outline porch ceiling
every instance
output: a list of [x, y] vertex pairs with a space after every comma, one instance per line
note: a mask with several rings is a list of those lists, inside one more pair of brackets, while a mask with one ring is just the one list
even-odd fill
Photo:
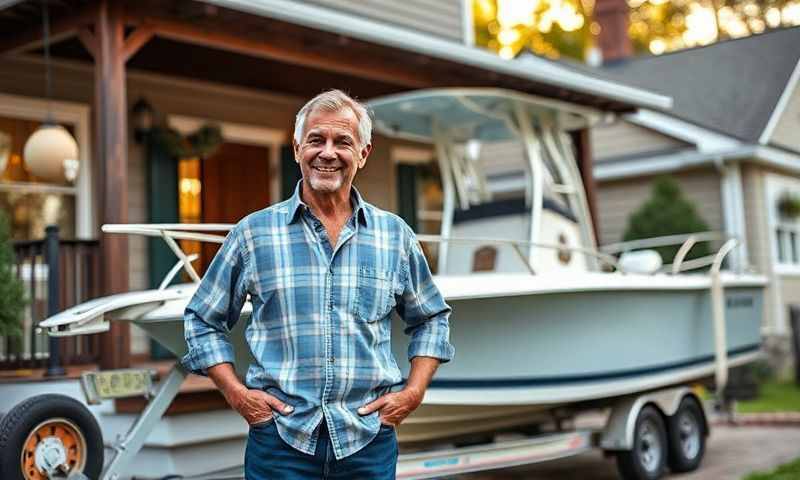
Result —
[[[124, 22], [131, 28], [144, 27], [153, 31], [154, 37], [129, 60], [129, 68], [305, 96], [330, 87], [343, 88], [362, 98], [425, 87], [488, 86], [505, 88], [580, 104], [604, 110], [621, 112], [634, 110], [636, 105], [622, 100], [565, 87], [559, 82], [540, 81], [521, 75], [454, 61], [436, 55], [417, 52], [355, 37], [197, 1], [185, 0], [142, 0], [125, 4]], [[53, 56], [92, 61], [82, 47], [76, 33], [93, 23], [96, 0], [51, 0]], [[24, 0], [0, 10], [0, 54], [37, 51], [41, 45], [41, 10], [38, 2]]]

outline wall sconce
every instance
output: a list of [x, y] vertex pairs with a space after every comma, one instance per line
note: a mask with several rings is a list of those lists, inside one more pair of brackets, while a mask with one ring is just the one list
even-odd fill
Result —
[[140, 98], [133, 106], [131, 110], [131, 122], [133, 126], [134, 136], [135, 143], [142, 143], [146, 138], [151, 129], [154, 127], [155, 121], [155, 112], [152, 106], [144, 98]]

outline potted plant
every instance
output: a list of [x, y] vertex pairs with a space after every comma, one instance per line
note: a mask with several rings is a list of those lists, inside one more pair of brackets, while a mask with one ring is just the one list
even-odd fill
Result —
[[785, 218], [793, 220], [798, 218], [800, 215], [800, 195], [794, 194], [790, 192], [784, 192], [778, 199], [777, 207], [780, 214]]

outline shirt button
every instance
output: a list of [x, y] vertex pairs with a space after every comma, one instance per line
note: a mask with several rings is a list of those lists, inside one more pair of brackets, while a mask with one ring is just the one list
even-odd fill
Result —
[[329, 363], [333, 364], [335, 361], [335, 359], [332, 355], [331, 358], [330, 356], [328, 360], [329, 362]]

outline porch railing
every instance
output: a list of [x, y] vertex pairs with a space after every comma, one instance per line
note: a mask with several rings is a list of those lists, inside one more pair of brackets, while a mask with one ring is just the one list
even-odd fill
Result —
[[[41, 240], [12, 242], [16, 258], [16, 275], [24, 284], [28, 302], [22, 320], [21, 335], [16, 337], [0, 337], [0, 370], [8, 370], [42, 368], [55, 372], [62, 366], [92, 363], [99, 359], [99, 335], [78, 336], [51, 340], [47, 334], [37, 328], [39, 322], [54, 313], [96, 297], [100, 296], [100, 261], [99, 242], [95, 240], [72, 240], [59, 238], [57, 227], [48, 227], [46, 238]], [[57, 345], [57, 353], [51, 358], [50, 351]]]

